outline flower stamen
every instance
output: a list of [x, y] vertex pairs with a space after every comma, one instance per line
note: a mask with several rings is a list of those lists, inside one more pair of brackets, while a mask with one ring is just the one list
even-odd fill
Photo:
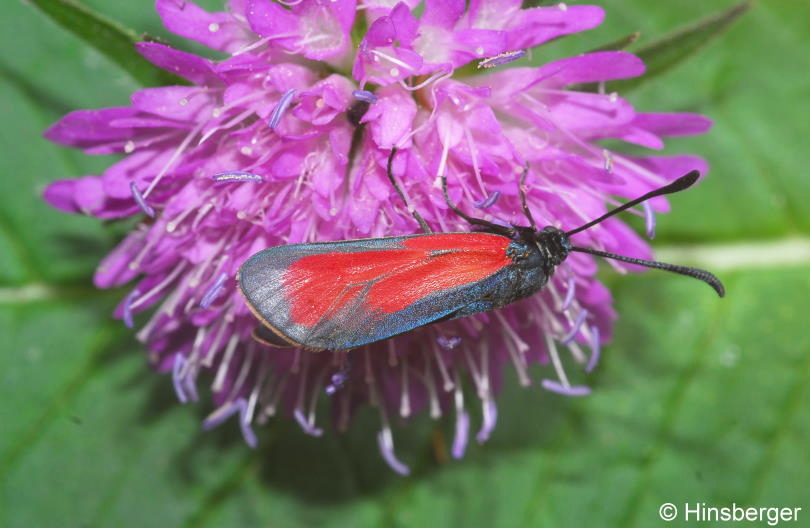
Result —
[[576, 281], [574, 273], [569, 270], [571, 269], [567, 267], [569, 274], [567, 280], [567, 288], [565, 297], [563, 302], [560, 308], [560, 311], [566, 311], [570, 308], [573, 301], [575, 297], [576, 291]]
[[645, 201], [642, 205], [645, 221], [646, 234], [649, 239], [654, 239], [655, 237], [656, 220], [654, 212], [651, 205]]
[[236, 348], [239, 342], [239, 338], [238, 334], [234, 334], [229, 340], [213, 383], [211, 387], [213, 392], [218, 392], [223, 389], [227, 373]]
[[365, 102], [370, 104], [374, 104], [378, 101], [378, 97], [372, 92], [365, 90], [355, 90], [351, 93], [356, 100]]
[[228, 276], [225, 272], [221, 272], [217, 277], [215, 281], [204, 294], [200, 303], [200, 307], [204, 309], [208, 308], [218, 296], [222, 289]]
[[257, 439], [251, 427], [251, 417], [248, 413], [248, 408], [247, 403], [244, 398], [240, 398], [235, 401], [227, 401], [207, 417], [203, 422], [203, 429], [209, 430], [220, 425], [226, 420], [238, 412], [239, 416], [239, 421], [243, 437], [246, 443], [252, 448], [257, 447]]
[[454, 439], [451, 450], [451, 454], [455, 459], [459, 459], [463, 457], [467, 446], [469, 434], [469, 415], [465, 409], [464, 404], [464, 398], [460, 378], [458, 372], [456, 372], [456, 386], [454, 398], [456, 413], [456, 419]]
[[591, 339], [591, 348], [592, 352], [588, 362], [585, 368], [586, 373], [591, 373], [598, 363], [601, 353], [600, 335], [599, 328], [595, 325], [590, 327]]
[[400, 406], [399, 413], [402, 418], [406, 418], [410, 416], [411, 412], [410, 392], [408, 371], [409, 373], [408, 362], [408, 356], [406, 354], [402, 356], [402, 360], [400, 368], [401, 372], [401, 384], [402, 386], [400, 400]]
[[588, 314], [588, 309], [581, 308], [576, 319], [568, 333], [560, 339], [560, 344], [566, 345], [570, 343], [575, 337], [579, 332]]
[[589, 395], [591, 391], [590, 387], [580, 385], [576, 386], [566, 385], [560, 383], [549, 379], [543, 379], [541, 382], [542, 386], [547, 390], [568, 396], [580, 397]]
[[182, 353], [177, 353], [172, 368], [172, 378], [175, 392], [179, 401], [183, 404], [187, 403], [188, 399], [185, 393], [184, 385], [184, 381], [181, 375], [181, 373], [185, 366], [186, 362], [185, 358]]
[[274, 108], [268, 120], [268, 125], [271, 130], [275, 130], [279, 124], [283, 115], [289, 107], [296, 92], [296, 89], [291, 88], [284, 93], [277, 104]]
[[139, 190], [135, 182], [131, 182], [130, 187], [131, 193], [134, 200], [141, 210], [148, 216], [154, 218], [156, 213], [154, 209], [146, 202], [145, 197]]
[[512, 62], [521, 58], [526, 54], [526, 50], [514, 50], [501, 53], [495, 56], [483, 59], [478, 63], [477, 67], [487, 69], [499, 66]]
[[482, 425], [476, 436], [477, 443], [482, 444], [488, 440], [496, 425], [498, 413], [496, 404], [492, 396], [488, 392], [482, 399]]
[[486, 209], [492, 206], [497, 202], [501, 195], [500, 191], [496, 190], [486, 198], [484, 200], [473, 202], [476, 207], [480, 209]]
[[125, 298], [123, 304], [122, 314], [122, 318], [126, 327], [132, 329], [134, 326], [133, 314], [132, 311], [135, 299], [140, 295], [140, 291], [136, 288], [129, 293]]
[[378, 434], [378, 446], [382, 456], [385, 461], [393, 470], [401, 475], [405, 476], [410, 473], [409, 467], [403, 463], [397, 458], [395, 453], [392, 432], [386, 418], [383, 421], [383, 428]]

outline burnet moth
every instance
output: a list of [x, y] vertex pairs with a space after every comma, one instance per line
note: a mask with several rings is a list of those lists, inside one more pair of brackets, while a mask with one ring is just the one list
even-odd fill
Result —
[[[305, 347], [312, 350], [344, 350], [386, 339], [435, 322], [464, 317], [498, 308], [534, 294], [546, 285], [557, 267], [573, 252], [580, 252], [693, 277], [707, 283], [722, 297], [725, 289], [716, 275], [701, 269], [633, 258], [574, 245], [570, 237], [651, 198], [685, 190], [697, 181], [700, 173], [693, 171], [669, 184], [628, 202], [577, 228], [566, 231], [550, 226], [538, 229], [526, 203], [524, 171], [520, 181], [519, 194], [522, 210], [530, 226], [505, 226], [469, 216], [452, 203], [448, 196], [446, 175], [442, 177], [442, 190], [447, 206], [475, 228], [472, 232], [432, 233], [419, 212], [409, 208], [425, 234], [343, 241], [282, 245], [265, 249], [251, 256], [241, 267], [238, 274], [239, 285], [250, 309], [262, 323], [254, 332], [254, 338], [269, 345]], [[392, 149], [387, 165], [387, 175], [402, 200], [406, 200], [391, 171], [396, 149]]]

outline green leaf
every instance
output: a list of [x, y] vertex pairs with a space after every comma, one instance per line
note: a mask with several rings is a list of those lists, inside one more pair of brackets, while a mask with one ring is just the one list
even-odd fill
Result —
[[134, 47], [135, 43], [146, 39], [146, 35], [139, 35], [134, 31], [93, 11], [86, 6], [74, 0], [28, 0], [57, 23], [70, 31], [118, 65], [142, 85], [147, 86], [155, 86], [173, 84], [187, 84], [185, 80], [157, 67], [138, 54]]
[[616, 83], [615, 89], [624, 91], [641, 82], [645, 82], [658, 76], [674, 67], [726, 32], [736, 20], [752, 6], [752, 1], [744, 1], [732, 7], [705, 18], [693, 24], [677, 30], [642, 47], [634, 52], [645, 62], [647, 69], [644, 75], [636, 79], [630, 79], [622, 81]]
[[601, 45], [591, 49], [587, 53], [591, 53], [607, 51], [620, 51], [626, 49], [636, 41], [640, 37], [640, 32], [634, 32], [620, 38]]
[[[699, 50], [726, 32], [736, 20], [752, 7], [752, 2], [747, 0], [674, 31], [632, 51], [645, 62], [646, 70], [642, 76], [608, 83], [603, 87], [606, 91], [625, 93], [665, 73], [696, 54]], [[614, 43], [608, 44], [606, 49], [623, 49], [638, 38], [637, 32]], [[595, 91], [600, 88], [596, 82], [571, 87], [571, 89], [590, 91]], [[604, 51], [603, 46], [594, 51]], [[622, 45], [622, 47], [609, 47], [613, 45]], [[630, 42], [623, 42], [631, 38]]]

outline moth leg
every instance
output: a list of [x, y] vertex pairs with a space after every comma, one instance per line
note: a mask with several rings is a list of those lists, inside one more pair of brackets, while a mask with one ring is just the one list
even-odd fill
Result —
[[522, 211], [528, 220], [533, 231], [537, 231], [538, 229], [535, 221], [527, 204], [526, 194], [525, 189], [525, 183], [529, 168], [528, 163], [524, 169], [519, 181], [519, 194]]
[[397, 148], [393, 147], [389, 156], [386, 169], [387, 177], [409, 211], [415, 219], [424, 233], [428, 234], [432, 233], [432, 231], [426, 222], [411, 204], [409, 204], [402, 190], [395, 180], [392, 170], [392, 165], [394, 157], [397, 152]]
[[449, 208], [459, 216], [472, 225], [483, 227], [485, 231], [506, 236], [510, 238], [514, 237], [514, 231], [513, 229], [490, 222], [483, 219], [475, 218], [468, 215], [462, 211], [450, 200], [447, 188], [447, 179], [446, 174], [442, 174], [441, 179], [443, 197]]

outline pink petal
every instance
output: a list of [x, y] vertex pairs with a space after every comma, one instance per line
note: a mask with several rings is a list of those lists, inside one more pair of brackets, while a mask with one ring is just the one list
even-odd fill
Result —
[[659, 136], [675, 136], [701, 134], [706, 132], [712, 127], [712, 121], [708, 118], [699, 114], [683, 113], [638, 113], [634, 119], [633, 124]]
[[204, 86], [221, 84], [221, 80], [214, 70], [212, 62], [196, 55], [180, 51], [159, 43], [149, 42], [141, 42], [136, 44], [136, 50], [149, 61], [163, 69], [180, 76], [196, 84]]
[[538, 69], [536, 79], [542, 81], [544, 86], [562, 87], [576, 83], [587, 83], [620, 79], [638, 76], [644, 73], [645, 67], [643, 61], [634, 55], [618, 51], [607, 51], [594, 53], [563, 59], [546, 64]]
[[501, 29], [506, 26], [513, 16], [518, 17], [522, 4], [521, 0], [472, 0], [469, 2], [468, 17], [470, 27], [478, 28], [497, 29]]
[[623, 99], [613, 99], [607, 96], [582, 92], [566, 92], [562, 94], [545, 97], [545, 101], [550, 107], [549, 111], [555, 124], [561, 129], [574, 130], [578, 131], [598, 129], [604, 127], [615, 127], [628, 124], [632, 121], [635, 115], [633, 107]]
[[179, 121], [195, 121], [204, 117], [209, 117], [212, 105], [208, 95], [198, 87], [172, 86], [167, 87], [147, 88], [134, 93], [131, 98], [133, 106], [138, 110]]
[[46, 187], [43, 193], [43, 197], [48, 204], [62, 211], [73, 213], [77, 213], [81, 212], [77, 206], [74, 197], [77, 179], [71, 179], [67, 180], [58, 180], [51, 183]]
[[398, 144], [411, 129], [417, 110], [416, 104], [410, 94], [398, 87], [391, 86], [380, 90], [376, 93], [380, 98], [376, 104], [372, 106], [366, 115], [368, 119], [364, 117], [363, 122], [370, 122], [372, 137], [375, 143], [382, 148], [389, 149], [394, 146], [401, 147], [408, 146]]
[[166, 28], [176, 34], [196, 41], [214, 49], [226, 52], [233, 52], [244, 46], [248, 40], [249, 35], [230, 13], [222, 12], [209, 13], [192, 2], [185, 0], [156, 0], [156, 9]]
[[424, 12], [421, 17], [420, 20], [423, 25], [437, 26], [449, 30], [453, 29], [456, 23], [464, 13], [465, 9], [465, 4], [464, 0], [426, 0]]
[[561, 36], [586, 30], [598, 26], [604, 20], [604, 12], [601, 8], [594, 6], [566, 6], [564, 10], [557, 6], [551, 7], [541, 7], [523, 10], [514, 15], [508, 27], [508, 49], [524, 49], [533, 47]]
[[110, 123], [114, 120], [129, 117], [135, 115], [135, 110], [127, 107], [113, 107], [96, 110], [82, 110], [69, 113], [45, 131], [44, 135], [47, 139], [66, 146], [71, 146], [79, 148], [87, 148], [101, 144], [129, 139], [134, 135], [133, 131], [118, 128]]

